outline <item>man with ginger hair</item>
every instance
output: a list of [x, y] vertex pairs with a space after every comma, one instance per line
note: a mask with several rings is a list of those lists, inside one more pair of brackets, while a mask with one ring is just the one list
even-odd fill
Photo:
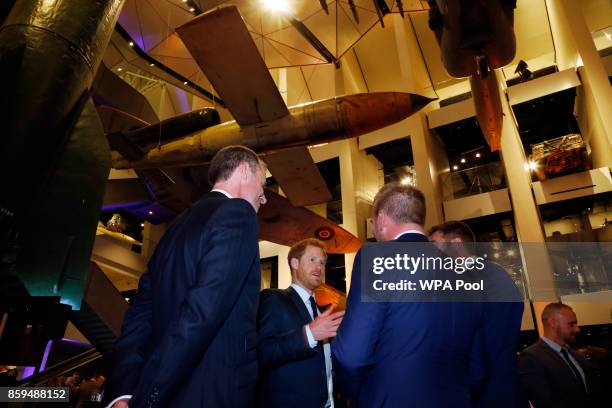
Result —
[[314, 300], [314, 291], [322, 284], [327, 256], [324, 243], [316, 239], [305, 239], [292, 246], [288, 255], [288, 262], [291, 270], [292, 284], [286, 290], [268, 289], [262, 291], [258, 319], [258, 329], [259, 345], [258, 351], [261, 374], [258, 387], [258, 407], [327, 408], [334, 407], [332, 379], [331, 355], [329, 340], [335, 336], [344, 312], [333, 312], [331, 306], [322, 312]]

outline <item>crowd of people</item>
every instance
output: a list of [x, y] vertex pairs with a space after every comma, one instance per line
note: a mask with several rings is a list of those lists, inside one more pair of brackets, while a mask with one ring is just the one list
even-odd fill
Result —
[[[258, 207], [264, 204], [265, 166], [253, 151], [241, 146], [230, 146], [218, 152], [210, 164], [209, 177], [213, 189], [177, 219], [160, 242], [140, 282], [137, 298], [125, 317], [121, 337], [116, 341], [113, 368], [104, 396], [104, 404], [111, 407], [320, 407], [521, 407], [552, 408], [597, 406], [597, 373], [569, 347], [580, 328], [570, 307], [557, 302], [545, 307], [542, 317], [544, 337], [524, 352], [517, 364], [516, 350], [523, 309], [523, 301], [505, 302], [368, 302], [362, 299], [361, 251], [356, 255], [345, 312], [316, 304], [313, 292], [322, 284], [327, 256], [324, 243], [311, 238], [293, 245], [287, 259], [293, 280], [289, 288], [260, 290], [257, 216]], [[452, 221], [425, 232], [425, 197], [417, 188], [391, 183], [377, 192], [371, 214], [377, 242], [434, 243], [442, 252], [453, 242], [474, 242], [474, 235], [466, 224]], [[498, 286], [513, 284], [500, 267], [488, 263], [486, 271]]]

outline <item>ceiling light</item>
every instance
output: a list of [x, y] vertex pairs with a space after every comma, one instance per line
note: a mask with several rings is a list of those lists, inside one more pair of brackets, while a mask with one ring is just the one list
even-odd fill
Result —
[[264, 7], [272, 11], [286, 13], [290, 11], [288, 1], [286, 0], [263, 0]]
[[130, 47], [133, 47], [134, 46], [134, 42], [130, 41], [129, 44]]
[[139, 225], [142, 227], [144, 227], [145, 226], [144, 222]]
[[189, 10], [190, 12], [194, 12], [195, 10], [194, 6], [193, 8], [192, 6]]
[[124, 69], [120, 67], [116, 69], [118, 70], [116, 71], [120, 72]]
[[188, 82], [186, 81], [184, 81], [184, 85], [188, 85]]
[[189, 1], [187, 0], [181, 0], [185, 3], [186, 3]]
[[155, 64], [154, 63], [150, 63], [149, 66], [153, 67]]
[[452, 169], [453, 167], [453, 170], [458, 170], [458, 166], [457, 165], [453, 165]]
[[481, 154], [480, 153], [476, 153], [475, 156], [476, 158], [480, 158], [481, 156]]
[[464, 158], [463, 158], [459, 161], [463, 164], [464, 163], [466, 163], [466, 159]]
[[153, 215], [153, 211], [151, 210], [149, 210], [148, 213], [149, 215]]

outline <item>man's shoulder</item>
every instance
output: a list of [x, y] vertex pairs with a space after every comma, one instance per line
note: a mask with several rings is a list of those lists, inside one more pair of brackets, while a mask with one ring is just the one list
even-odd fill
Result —
[[260, 295], [262, 300], [263, 299], [276, 299], [283, 300], [290, 299], [291, 295], [291, 289], [289, 288], [285, 289], [271, 288], [267, 288], [263, 290], [262, 291]]
[[521, 353], [522, 356], [526, 356], [533, 357], [537, 358], [542, 356], [546, 351], [548, 349], [552, 350], [541, 338], [534, 343], [528, 347], [524, 349]]

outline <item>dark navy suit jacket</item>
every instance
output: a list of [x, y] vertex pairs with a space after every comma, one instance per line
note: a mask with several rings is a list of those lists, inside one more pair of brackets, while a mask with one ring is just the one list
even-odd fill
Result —
[[[350, 291], [347, 301], [347, 310], [337, 336], [332, 344], [336, 377], [343, 391], [362, 408], [413, 406], [423, 408], [454, 408], [471, 407], [469, 368], [471, 355], [480, 327], [483, 306], [481, 302], [452, 303], [448, 302], [361, 302], [361, 275], [360, 271], [361, 255], [357, 254], [354, 264]], [[407, 242], [427, 242], [427, 238], [420, 234], [404, 234], [396, 241]]]
[[312, 320], [301, 298], [293, 288], [289, 287], [285, 290], [269, 289], [262, 291], [258, 319], [258, 325], [260, 377], [258, 388], [258, 406], [264, 408], [284, 407], [293, 408], [320, 408], [324, 406], [328, 398], [326, 370], [323, 346], [321, 342], [313, 349], [309, 346], [303, 327]]
[[115, 363], [104, 399], [108, 402], [121, 395], [128, 394], [133, 396], [129, 403], [130, 407], [252, 407], [258, 370], [256, 346], [256, 316], [260, 284], [260, 271], [258, 247], [258, 229], [255, 211], [247, 201], [240, 199], [229, 199], [219, 192], [206, 193], [192, 208], [178, 217], [159, 243], [146, 272], [140, 279], [138, 295], [133, 306], [128, 310], [123, 324], [121, 337], [116, 342], [114, 356]]
[[523, 351], [519, 359], [519, 369], [522, 388], [525, 396], [537, 408], [589, 408], [606, 407], [610, 405], [609, 401], [603, 401], [600, 388], [598, 372], [590, 362], [575, 352], [570, 352], [582, 369], [586, 378], [586, 385], [588, 389], [588, 395], [586, 394], [582, 385], [576, 378], [568, 365], [561, 356], [540, 338], [538, 341]]
[[486, 286], [482, 324], [481, 339], [476, 345], [471, 358], [472, 395], [475, 401], [474, 406], [480, 408], [512, 408], [525, 406], [521, 398], [517, 366], [517, 357], [518, 343], [524, 306], [523, 298], [507, 271], [501, 266], [495, 263], [487, 262], [483, 274], [476, 279], [483, 278]]

